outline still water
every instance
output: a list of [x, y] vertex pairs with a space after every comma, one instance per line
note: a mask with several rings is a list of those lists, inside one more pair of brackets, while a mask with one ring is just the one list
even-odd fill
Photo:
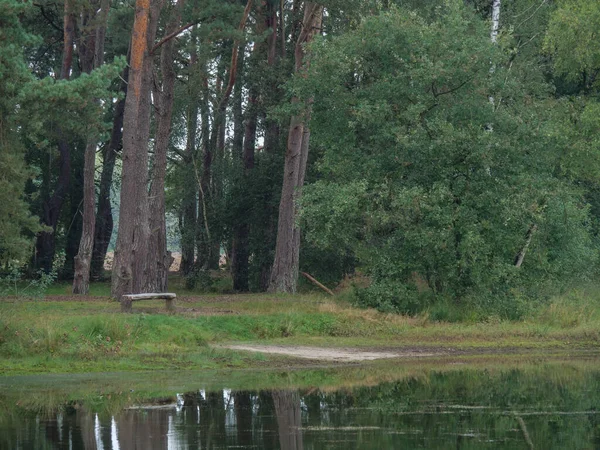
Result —
[[[513, 367], [419, 367], [411, 369], [375, 366], [308, 371], [255, 373], [245, 382], [242, 374], [215, 373], [206, 378], [183, 383], [168, 375], [148, 375], [144, 382], [111, 374], [79, 383], [73, 377], [53, 378], [47, 384], [39, 378], [16, 377], [0, 380], [0, 449], [7, 449], [261, 449], [304, 450], [325, 449], [600, 449], [600, 363], [588, 360], [518, 365]], [[184, 385], [186, 391], [170, 391]], [[50, 386], [61, 383], [59, 390]]]

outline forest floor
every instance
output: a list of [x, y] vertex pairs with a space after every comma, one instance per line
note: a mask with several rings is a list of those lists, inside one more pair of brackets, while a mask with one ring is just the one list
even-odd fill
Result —
[[134, 302], [132, 315], [121, 313], [119, 304], [108, 297], [105, 286], [95, 286], [90, 297], [71, 296], [67, 285], [57, 285], [44, 298], [0, 297], [0, 375], [43, 373], [77, 373], [166, 369], [298, 368], [363, 363], [377, 359], [426, 361], [430, 363], [451, 364], [479, 360], [570, 358], [594, 359], [600, 355], [600, 313], [597, 299], [557, 299], [529, 318], [519, 321], [488, 320], [483, 322], [438, 322], [430, 320], [427, 314], [409, 317], [356, 308], [341, 299], [316, 295], [291, 296], [264, 294], [222, 295], [199, 295], [179, 290], [176, 313], [166, 313], [164, 300]]

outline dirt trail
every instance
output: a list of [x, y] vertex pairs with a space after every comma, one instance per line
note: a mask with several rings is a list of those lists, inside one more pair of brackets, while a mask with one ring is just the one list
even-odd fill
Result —
[[217, 347], [234, 350], [256, 352], [271, 354], [278, 354], [313, 360], [345, 362], [368, 361], [380, 359], [384, 359], [410, 357], [411, 358], [419, 357], [442, 356], [444, 352], [426, 352], [409, 350], [395, 351], [369, 351], [353, 348], [326, 348], [302, 346], [253, 345], [222, 345]]

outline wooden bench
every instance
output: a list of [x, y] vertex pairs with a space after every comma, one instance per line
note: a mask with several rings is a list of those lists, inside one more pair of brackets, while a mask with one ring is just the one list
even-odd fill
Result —
[[166, 307], [167, 311], [174, 312], [176, 309], [176, 293], [144, 293], [142, 294], [127, 294], [122, 296], [120, 300], [121, 306], [121, 311], [123, 312], [132, 313], [132, 302], [141, 300], [162, 299], [166, 300]]

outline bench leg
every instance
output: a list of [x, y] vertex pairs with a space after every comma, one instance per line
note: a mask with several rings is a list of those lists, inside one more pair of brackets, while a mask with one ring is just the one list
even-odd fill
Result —
[[175, 312], [176, 310], [176, 299], [166, 299], [166, 307], [167, 311], [171, 312]]
[[132, 300], [130, 299], [126, 299], [122, 298], [120, 302], [121, 304], [121, 312], [130, 313], [132, 312]]

